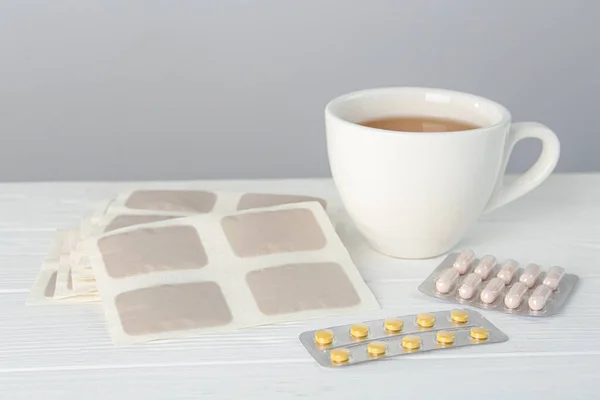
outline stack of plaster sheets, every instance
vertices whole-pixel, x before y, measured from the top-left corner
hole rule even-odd
[[[379,309],[379,305],[362,279],[327,216],[325,200],[306,196],[247,193],[233,193],[193,190],[140,190],[120,195],[83,220],[79,227],[58,231],[32,289],[28,304],[43,304],[55,302],[101,302],[106,314],[111,336],[115,344],[129,344],[301,319],[362,312]]]

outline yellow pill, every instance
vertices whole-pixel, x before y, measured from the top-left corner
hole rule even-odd
[[[350,352],[348,349],[342,348],[337,348],[339,349],[335,349],[330,352],[330,358],[333,363],[339,364],[344,363],[348,361],[350,357]]]
[[[461,310],[452,310],[451,313],[451,320],[456,323],[467,323],[469,318],[469,316],[468,312]]]
[[[431,314],[419,314],[417,317],[417,324],[421,327],[426,328],[430,328],[434,326],[435,322],[435,317]]]
[[[387,319],[385,322],[385,328],[387,331],[394,332],[398,332],[402,331],[403,327],[403,321],[399,319]]]
[[[487,340],[489,335],[489,330],[485,328],[481,327],[472,327],[470,331],[470,335],[473,339],[480,340]]]
[[[367,337],[367,336],[369,332],[368,326],[364,324],[355,324],[357,325],[353,325],[350,329],[350,335],[354,338],[361,339]]]
[[[454,343],[455,335],[453,332],[449,331],[440,331],[436,333],[436,338],[439,343],[446,345],[452,344]]]
[[[402,346],[407,349],[412,350],[420,348],[421,344],[421,340],[419,336],[409,335],[402,338]]]
[[[333,341],[334,335],[332,331],[330,330],[320,330],[315,333],[315,340],[317,344],[322,345],[328,345],[332,343]]]
[[[381,342],[372,342],[367,345],[367,350],[370,356],[373,356],[378,357],[384,355],[386,352],[387,347],[385,343]]]

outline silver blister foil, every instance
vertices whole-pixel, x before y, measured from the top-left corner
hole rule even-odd
[[[509,337],[501,331],[479,313],[473,310],[457,310],[468,313],[468,321],[463,323],[453,321],[451,317],[452,311],[442,311],[426,313],[433,315],[435,319],[434,325],[429,328],[424,328],[418,325],[417,320],[419,314],[389,317],[395,319],[403,320],[403,327],[401,331],[392,333],[385,329],[385,319],[374,320],[359,323],[367,326],[369,331],[367,336],[361,339],[354,339],[349,332],[354,324],[338,326],[303,332],[299,337],[300,341],[315,360],[322,366],[337,368],[366,362],[386,359],[393,357],[415,354],[437,350],[449,350],[455,348],[505,342]],[[350,356],[346,362],[333,362],[331,358],[331,351],[347,348]],[[375,342],[385,343],[386,347],[385,354],[377,356],[369,355],[368,348],[369,344]],[[321,331],[330,331],[333,335],[333,341],[327,345],[321,345],[316,342],[315,334]],[[421,343],[419,349],[408,349],[403,346],[403,337],[418,336]],[[438,342],[437,334],[441,331],[454,333],[454,341],[450,345]],[[486,328],[488,336],[486,340],[474,339],[471,335],[471,328]]]
[[[459,276],[454,282],[450,291],[446,293],[440,293],[436,288],[436,281],[444,271],[453,268],[453,264],[460,253],[451,253],[440,264],[424,281],[419,287],[419,291],[427,295],[450,302],[472,307],[511,314],[538,317],[552,316],[560,312],[579,281],[578,275],[565,273],[559,283],[557,289],[552,292],[545,305],[541,310],[537,311],[532,310],[529,305],[529,298],[537,287],[542,285],[548,269],[543,269],[534,286],[526,291],[519,306],[515,308],[508,308],[505,303],[505,297],[510,289],[519,279],[527,265],[519,265],[511,281],[503,287],[495,301],[489,304],[484,303],[481,299],[481,292],[489,281],[496,277],[501,268],[502,262],[496,264],[487,278],[482,280],[471,299],[465,299],[460,296],[459,289],[465,279],[476,267],[480,259],[476,258],[470,265],[465,273]]]

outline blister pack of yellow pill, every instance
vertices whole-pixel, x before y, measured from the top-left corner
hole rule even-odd
[[[564,306],[579,281],[579,276],[572,274],[567,274],[564,268],[555,265],[546,271],[533,262],[520,269],[518,262],[511,259],[498,263],[495,256],[489,254],[478,259],[472,250],[465,250],[458,253],[450,254],[430,275],[418,288],[423,293],[447,301],[479,308],[513,314],[540,317],[557,314]]]
[[[299,340],[318,363],[326,367],[341,367],[399,356],[436,350],[444,350],[461,347],[504,342],[508,340],[507,336],[479,313],[471,310],[456,309],[451,311],[442,311],[389,318],[304,332],[299,336]]]

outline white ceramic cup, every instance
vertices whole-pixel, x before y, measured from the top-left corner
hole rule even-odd
[[[493,210],[514,200],[535,188],[551,174],[559,158],[560,146],[557,136],[546,126],[534,122],[511,123],[511,116],[508,110],[495,102],[470,94],[440,89],[405,87],[391,87],[366,90],[347,94],[330,101],[325,110],[328,155],[333,178],[345,208],[359,230],[375,250],[392,257],[417,259],[437,256],[452,249],[474,224],[481,214]],[[396,132],[361,126],[359,122],[391,116],[423,116],[447,118],[472,123],[482,128],[472,130],[434,133]],[[543,145],[540,157],[530,169],[509,185],[503,185],[503,176],[512,150],[516,143],[525,138],[538,138]]]

